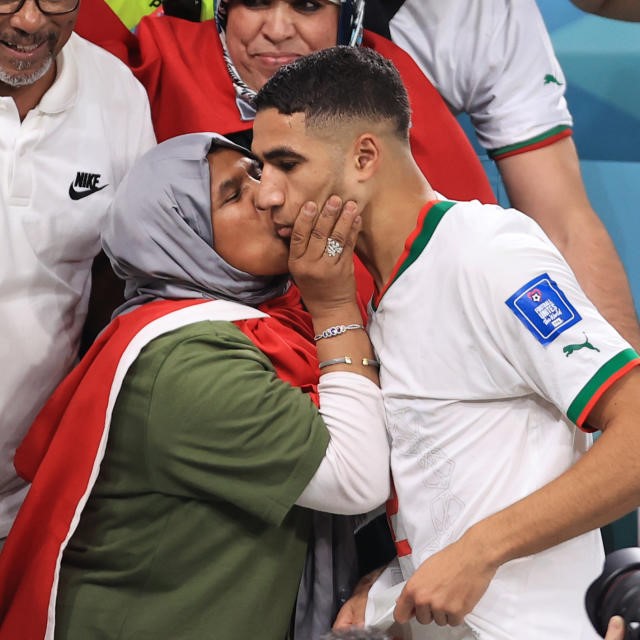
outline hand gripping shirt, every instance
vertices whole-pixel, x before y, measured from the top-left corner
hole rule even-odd
[[[469,113],[480,142],[495,160],[550,144],[571,133],[572,120],[564,97],[565,79],[555,55],[542,18],[534,0],[407,0],[390,4],[399,9],[387,17],[391,39],[410,54],[456,114],[463,112]],[[373,2],[368,11],[388,12],[389,8],[383,4],[379,8]]]
[[[405,580],[428,557],[459,538],[469,526],[524,497],[562,474],[590,447],[591,437],[585,419],[594,403],[611,384],[640,361],[637,354],[599,314],[583,293],[566,263],[536,223],[519,212],[486,204],[440,202],[426,205],[388,284],[374,301],[369,333],[381,364],[381,380],[391,446],[391,463],[396,493],[388,508]],[[595,638],[583,606],[584,591],[601,570],[603,554],[599,531],[592,531],[543,552],[503,564],[466,622],[478,637],[494,640],[539,640],[543,638]]]

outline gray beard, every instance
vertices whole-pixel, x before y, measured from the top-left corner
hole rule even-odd
[[[10,73],[0,68],[0,82],[11,87],[16,88],[32,85],[43,77],[49,70],[53,62],[53,58],[49,57],[39,68],[27,73]],[[17,71],[24,71],[28,69],[30,65],[18,64]]]

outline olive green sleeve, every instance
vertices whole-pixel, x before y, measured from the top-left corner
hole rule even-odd
[[[322,460],[329,438],[328,432],[316,407],[304,393],[279,379],[268,358],[235,326],[226,322],[204,322],[191,325],[159,340],[155,354],[151,353],[153,375],[146,424],[147,460],[150,476],[159,491],[203,501],[228,502],[270,522],[281,522],[313,475]]]

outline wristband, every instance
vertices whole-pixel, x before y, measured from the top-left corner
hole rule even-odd
[[[342,356],[344,357],[339,357],[320,362],[318,366],[319,369],[338,364],[346,364],[350,365],[354,363],[350,356]],[[375,368],[379,368],[381,364],[377,360],[369,358],[362,358],[360,363],[364,366],[371,366]]]
[[[338,336],[343,334],[347,331],[360,329],[364,330],[364,326],[361,324],[350,324],[348,325],[338,325],[332,326],[326,329],[320,333],[314,336],[314,341],[316,342],[322,339],[324,339]]]

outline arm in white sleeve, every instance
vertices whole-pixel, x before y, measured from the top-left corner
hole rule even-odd
[[[309,483],[296,502],[300,506],[340,514],[357,514],[366,512],[378,506],[388,498],[390,488],[389,450],[384,418],[384,410],[381,391],[374,383],[362,375],[342,371],[324,374],[319,382],[320,410],[330,434],[330,440],[323,460]]]

